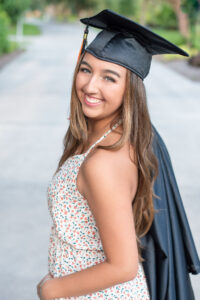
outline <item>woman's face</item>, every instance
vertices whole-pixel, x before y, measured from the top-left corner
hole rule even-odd
[[[118,113],[118,109],[123,101],[123,97],[125,89],[126,75],[126,69],[123,67],[113,63],[108,62],[98,59],[89,53],[86,52],[81,63],[76,79],[76,91],[79,99],[81,103],[83,112],[86,117],[94,119],[99,120],[103,118],[108,118],[116,116]]]

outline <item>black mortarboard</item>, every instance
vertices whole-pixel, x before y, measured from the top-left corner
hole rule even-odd
[[[179,54],[185,56],[189,56],[187,53],[175,45],[141,25],[133,21],[110,10],[106,9],[92,17],[80,19],[81,22],[87,25],[82,50],[81,52],[86,51],[100,59],[118,64],[123,66],[135,73],[141,78],[144,79],[149,72],[151,63],[152,55],[170,53]],[[95,28],[103,29],[89,45],[85,50],[85,48],[88,30],[88,26],[97,27]]]

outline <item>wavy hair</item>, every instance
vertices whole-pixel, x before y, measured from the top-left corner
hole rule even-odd
[[[139,256],[139,260],[143,261],[141,254],[141,247],[140,238],[146,234],[151,227],[154,217],[155,212],[153,202],[153,197],[159,198],[153,193],[153,185],[158,174],[158,162],[156,156],[154,155],[152,146],[154,134],[148,109],[145,88],[142,79],[132,72],[127,69],[126,82],[126,86],[123,101],[119,109],[119,115],[110,123],[110,128],[120,119],[122,119],[123,132],[119,140],[115,143],[109,146],[97,145],[96,148],[115,151],[119,149],[128,141],[133,147],[135,154],[133,162],[137,165],[138,171],[138,184],[136,194],[132,202],[133,217],[135,226]],[[71,95],[70,112],[70,124],[64,138],[64,150],[58,164],[56,172],[69,157],[76,154],[81,154],[87,146],[88,138],[88,131],[87,129],[88,119],[83,113],[81,105],[76,92],[75,83],[77,74],[79,70],[80,64],[84,54],[80,58],[80,59],[75,69],[73,80]],[[82,151],[77,152],[78,147]]]

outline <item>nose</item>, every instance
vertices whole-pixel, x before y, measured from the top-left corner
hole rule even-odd
[[[88,79],[88,80],[85,85],[84,88],[85,93],[92,94],[97,94],[99,91],[99,79],[97,75],[92,74]]]

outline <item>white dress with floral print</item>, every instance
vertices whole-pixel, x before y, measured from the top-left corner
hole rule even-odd
[[[88,149],[86,153],[69,157],[54,176],[48,186],[47,192],[48,200],[48,207],[53,223],[51,230],[49,243],[48,270],[54,277],[59,277],[77,272],[105,261],[106,257],[104,253],[98,229],[94,218],[87,201],[80,193],[77,188],[76,181],[79,169],[82,163],[92,148],[111,132],[115,128],[119,125],[121,121],[119,121]],[[138,275],[132,280],[118,284],[100,291],[93,293],[76,297],[65,298],[66,299],[105,299],[110,300],[117,299],[130,300],[150,299],[145,276],[143,269],[142,264],[139,264]],[[63,300],[64,298],[59,298]]]

